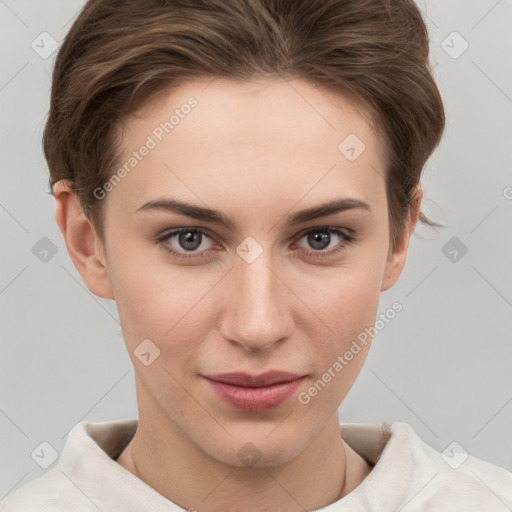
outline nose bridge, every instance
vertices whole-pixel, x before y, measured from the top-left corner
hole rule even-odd
[[[228,294],[230,298],[226,307],[223,326],[225,338],[240,344],[248,350],[260,350],[268,347],[290,335],[291,320],[287,295],[284,286],[273,267],[270,249],[264,251],[252,261],[241,256],[236,259],[234,269],[230,273]]]

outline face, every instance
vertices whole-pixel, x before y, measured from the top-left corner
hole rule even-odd
[[[389,256],[388,208],[384,179],[384,149],[367,120],[348,100],[303,81],[264,80],[240,83],[220,79],[190,82],[160,94],[124,123],[121,135],[125,144],[118,180],[106,184],[104,253],[109,282],[118,308],[126,344],[135,369],[140,420],[149,429],[179,432],[183,439],[217,461],[237,466],[244,465],[241,448],[249,442],[258,455],[257,465],[280,464],[294,458],[312,442],[337,415],[337,409],[361,370],[370,343],[357,342],[360,350],[351,349],[360,334],[375,323],[380,292],[392,285],[402,267]],[[219,374],[241,372],[253,376],[276,370],[300,376],[291,383],[250,390],[212,381]],[[314,210],[328,202],[339,206],[319,212]]]

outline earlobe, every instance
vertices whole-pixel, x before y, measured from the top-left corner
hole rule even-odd
[[[410,239],[413,233],[419,217],[419,213],[423,196],[423,190],[418,186],[415,191],[414,199],[411,203],[408,217],[401,236],[395,248],[389,255],[386,264],[381,287],[381,291],[386,291],[394,285],[398,279],[405,265]]]
[[[56,202],[56,221],[64,238],[69,255],[87,287],[91,292],[100,297],[108,299],[114,299],[114,297],[102,244],[95,230],[84,214],[77,196],[73,193],[69,184],[65,179],[54,184],[53,192]]]

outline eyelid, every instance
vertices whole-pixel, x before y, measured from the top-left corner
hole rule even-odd
[[[183,258],[190,258],[199,257],[208,252],[213,250],[212,248],[204,250],[200,252],[189,252],[183,251],[181,252],[171,248],[166,243],[170,239],[183,232],[192,231],[199,233],[203,236],[205,236],[213,242],[215,243],[215,237],[212,237],[208,229],[191,226],[185,226],[165,230],[160,234],[154,237],[153,241],[164,248],[164,250],[178,257],[183,256]]]
[[[294,244],[310,232],[318,232],[325,231],[335,235],[342,234],[342,241],[333,248],[325,250],[300,249],[307,253],[309,257],[318,258],[327,258],[338,252],[343,251],[347,246],[352,244],[359,239],[354,230],[346,227],[339,227],[327,225],[316,225],[307,227],[295,234],[292,240]],[[215,243],[216,237],[211,235],[209,229],[200,227],[190,226],[183,226],[165,230],[154,238],[154,242],[162,246],[165,251],[177,258],[186,259],[200,258],[210,252],[216,250],[212,248],[197,252],[176,251],[164,243],[171,238],[187,230],[196,232],[208,238]]]
[[[313,226],[310,226],[301,230],[298,234],[294,236],[297,239],[299,239],[307,233],[311,231],[323,231],[321,230],[330,231],[338,231],[343,233],[349,236],[355,236],[355,231],[347,227],[343,227],[327,225],[317,225]]]
[[[345,250],[348,246],[352,245],[359,240],[359,238],[354,230],[351,229],[325,225],[326,226],[315,226],[307,228],[294,237],[297,242],[310,232],[327,232],[331,235],[337,236],[341,238],[341,241],[333,247],[327,250],[302,249],[307,253],[309,258],[328,258]]]

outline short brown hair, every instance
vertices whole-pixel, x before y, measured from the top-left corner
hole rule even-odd
[[[439,142],[445,125],[444,107],[429,64],[429,36],[420,11],[412,0],[88,0],[67,34],[58,53],[53,74],[50,109],[43,137],[43,145],[50,172],[50,188],[61,179],[68,180],[84,211],[102,239],[104,234],[101,202],[92,192],[109,180],[120,157],[120,146],[116,131],[119,121],[144,103],[153,93],[197,77],[216,76],[238,80],[249,80],[260,77],[300,78],[343,94],[369,109],[376,126],[384,135],[389,156],[386,180],[386,192],[389,206],[390,240],[393,248],[401,233],[424,165]],[[419,221],[440,227],[421,213]]]

